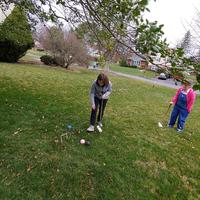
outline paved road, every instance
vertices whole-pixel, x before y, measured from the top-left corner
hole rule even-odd
[[[181,85],[179,82],[178,85],[175,85],[174,81],[172,79],[162,80],[161,80],[157,78],[148,79],[148,78],[136,76],[134,75],[130,75],[118,72],[110,71],[109,71],[110,73],[120,76],[131,78],[138,80],[144,81],[150,83],[167,87],[174,88],[176,89],[180,87]]]
[[[181,85],[180,81],[179,83],[178,81],[178,85],[175,85],[175,84],[173,79],[161,80],[157,78],[148,79],[148,78],[136,76],[135,75],[131,75],[118,72],[110,71],[109,72],[116,75],[130,78],[143,81],[156,85],[160,85],[165,87],[178,89]],[[200,91],[196,91],[196,94],[200,95]]]
[[[176,86],[173,79],[161,80],[156,77],[157,78],[148,79],[148,78],[132,75],[127,74],[119,72],[112,71],[110,70],[105,70],[115,75],[121,76],[134,79],[139,80],[150,83],[150,84],[159,85],[170,88],[178,89],[181,85],[180,81]],[[196,91],[196,92],[199,96],[200,92],[200,91]],[[101,69],[94,69],[96,70],[100,70],[101,72]],[[92,67],[91,69],[93,70]]]

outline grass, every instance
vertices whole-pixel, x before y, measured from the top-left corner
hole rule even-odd
[[[88,94],[91,84],[96,77],[96,73],[81,69],[70,71],[62,69],[25,65],[0,63],[0,159],[0,200],[7,200],[39,200],[45,199],[62,200],[99,199],[120,200],[124,199],[131,200],[190,200],[200,199],[200,147],[199,114],[200,100],[198,96],[194,109],[187,121],[185,133],[181,135],[174,130],[165,128],[161,129],[157,128],[157,122],[161,120],[163,114],[166,110],[169,101],[175,90],[148,84],[130,79],[120,78],[116,76],[109,76],[113,84],[113,92],[106,109],[104,120],[105,125],[102,134],[89,134],[84,131],[87,127],[90,113],[90,107],[88,101]],[[81,132],[72,134],[60,144],[60,135],[66,132],[66,126],[69,122]],[[91,146],[86,147],[79,144],[80,137],[91,140]],[[164,116],[166,121],[168,116]]]
[[[34,49],[31,49],[27,51],[26,55],[22,57],[19,61],[23,61],[21,62],[26,61],[32,61],[32,62],[36,61],[40,61],[40,57],[43,55],[46,55],[46,52],[44,51],[38,51]]]
[[[141,70],[137,68],[126,67],[122,67],[117,64],[111,64],[110,67],[111,70],[117,72],[125,73],[126,74],[138,76],[148,78],[153,78],[158,74],[155,74],[155,72],[145,70]]]

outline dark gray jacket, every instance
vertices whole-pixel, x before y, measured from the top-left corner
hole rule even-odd
[[[112,91],[112,84],[109,80],[109,84],[106,86],[104,86],[102,87],[97,84],[97,81],[94,81],[91,88],[90,94],[90,98],[91,104],[94,104],[94,98],[96,97],[100,99],[108,99]]]

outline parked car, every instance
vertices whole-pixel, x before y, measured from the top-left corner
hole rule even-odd
[[[165,73],[160,73],[158,77],[158,79],[165,80],[167,79],[167,77]]]

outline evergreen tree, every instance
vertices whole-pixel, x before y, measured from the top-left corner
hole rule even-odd
[[[0,26],[0,61],[9,62],[17,62],[18,59],[25,55],[26,51],[32,47],[34,43],[33,40],[31,32],[31,28],[28,22],[26,15],[22,9],[18,6],[16,6],[11,13],[4,21]]]

